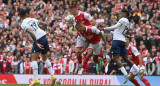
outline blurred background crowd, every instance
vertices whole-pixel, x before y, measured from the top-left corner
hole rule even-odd
[[[65,18],[69,14],[69,6],[74,5],[72,4],[77,4],[77,8],[82,11],[89,13],[96,21],[96,26],[100,29],[113,25],[119,20],[119,14],[123,8],[129,11],[130,16],[129,17],[130,25],[130,29],[127,35],[131,37],[131,44],[136,46],[140,53],[146,65],[146,75],[160,75],[160,2],[157,0],[0,0],[0,74],[33,74],[30,66],[31,62],[31,53],[32,45],[33,41],[30,39],[26,33],[24,33],[20,27],[21,21],[20,23],[20,18],[18,14],[24,8],[28,13],[28,17],[36,18],[47,23],[47,29],[46,27],[47,37],[50,48],[50,52],[48,52],[48,57],[52,64],[53,70],[55,74],[77,74],[79,67],[78,62],[76,58],[75,47],[77,34],[75,29],[71,26],[67,25]],[[106,58],[103,63],[103,59],[99,58],[101,65],[97,66],[91,58],[86,67],[84,74],[100,74],[115,75],[122,74],[118,68],[116,64],[112,59],[113,59],[112,55],[108,55],[110,48],[103,52],[103,53]],[[44,64],[40,55],[38,61],[39,70],[39,74],[49,74],[48,70]],[[111,33],[105,33],[106,40],[108,41],[109,45],[111,45],[113,36],[111,31]],[[122,60],[123,64],[124,64],[127,71],[129,72],[130,66]],[[83,56],[88,53],[84,51]]]

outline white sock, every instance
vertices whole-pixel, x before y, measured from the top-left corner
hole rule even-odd
[[[33,72],[34,77],[35,79],[38,78],[38,66],[37,61],[32,61],[31,65]]]
[[[51,67],[51,62],[47,59],[45,62],[46,65],[51,76],[52,74],[53,76],[52,65]]]
[[[125,76],[128,75],[127,72],[123,66],[119,69],[121,69],[121,71]]]
[[[139,73],[139,68],[134,64],[131,66],[135,69],[133,70],[137,70]]]

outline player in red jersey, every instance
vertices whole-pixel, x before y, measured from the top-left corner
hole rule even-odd
[[[126,44],[127,50],[128,58],[133,61],[136,65],[140,67],[140,69],[144,71],[144,65],[145,65],[144,61],[143,61],[141,56],[140,55],[140,54],[137,49],[137,48],[130,44],[131,38],[127,36],[126,37]],[[130,70],[129,80],[134,84],[137,86],[141,86],[136,79],[133,78],[139,73],[132,67]],[[147,79],[143,77],[142,79],[141,77],[141,81],[147,86],[151,86]]]
[[[73,25],[74,25],[75,27],[76,23],[81,22],[83,22],[84,25],[87,26],[95,25],[96,23],[96,22],[91,15],[85,12],[83,12],[79,11],[77,7],[74,5],[72,6],[70,6],[70,10],[69,10],[71,14],[75,17],[75,20]],[[82,66],[82,58],[81,54],[83,53],[85,49],[81,49],[87,45],[85,42],[83,37],[78,33],[77,32],[78,36],[77,38],[76,53],[78,61],[78,62],[81,66],[80,67]],[[89,52],[93,50],[89,49],[88,52],[89,50]]]
[[[85,61],[84,61],[80,72],[79,73],[81,76],[87,63],[89,59],[92,55],[93,52],[93,59],[97,64],[98,62],[98,56],[100,53],[102,46],[101,39],[104,41],[105,47],[107,43],[104,36],[101,31],[94,26],[85,26],[82,22],[78,22],[75,27],[76,27],[77,31],[79,32],[82,37],[84,37],[84,38],[89,44],[88,50],[89,49],[91,50],[87,52],[89,53],[85,56],[84,60],[85,58]],[[83,50],[85,47],[82,49]]]

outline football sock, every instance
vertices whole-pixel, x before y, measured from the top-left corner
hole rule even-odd
[[[89,59],[89,58],[85,56],[84,58],[84,62],[83,63],[82,68],[85,69],[87,63]]]
[[[132,79],[134,80],[130,80],[131,82],[137,86],[141,86],[136,79]]]
[[[37,61],[32,61],[31,66],[33,71],[34,79],[38,78],[38,66]]]
[[[142,81],[146,86],[151,86],[151,85],[147,79],[146,78],[142,78],[141,82]]]
[[[125,76],[128,75],[127,72],[123,66],[119,69],[121,69],[121,71]]]
[[[48,59],[43,63],[45,63],[47,67],[50,74],[51,75],[53,75],[52,66],[51,67],[51,63]]]
[[[78,63],[81,64],[82,62],[82,56],[81,55],[77,55]]]

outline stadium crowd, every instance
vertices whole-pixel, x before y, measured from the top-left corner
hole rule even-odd
[[[31,74],[32,72],[30,65],[31,65],[31,53],[32,45],[33,41],[29,38],[27,34],[22,31],[20,27],[21,22],[18,13],[22,10],[20,9],[25,9],[28,13],[28,17],[36,18],[47,23],[46,31],[47,33],[47,37],[50,47],[50,52],[48,52],[48,57],[52,64],[53,68],[55,74],[77,74],[78,70],[79,70],[79,66],[78,62],[76,58],[76,47],[75,49],[77,33],[75,29],[72,25],[68,25],[65,19],[66,16],[70,14],[68,10],[70,5],[77,4],[78,9],[85,12],[89,13],[96,21],[96,26],[100,29],[113,25],[119,20],[119,14],[123,8],[129,11],[130,17],[129,16],[130,25],[130,29],[127,35],[131,37],[131,44],[136,46],[140,53],[145,63],[146,69],[146,75],[160,75],[160,2],[157,0],[0,0],[0,74]],[[118,68],[116,64],[112,59],[114,58],[109,53],[110,49],[105,50],[107,51],[103,51],[103,55],[107,58],[103,59],[99,58],[101,64],[99,67],[91,58],[86,67],[84,74],[100,74],[115,75],[122,74]],[[40,56],[39,56],[38,60],[38,64],[39,68],[38,70],[39,74],[49,74],[49,73]],[[112,42],[112,32],[110,33],[105,32],[105,36],[110,46]],[[130,69],[130,66],[122,60],[128,73]],[[83,56],[87,54],[87,52],[83,52]]]

